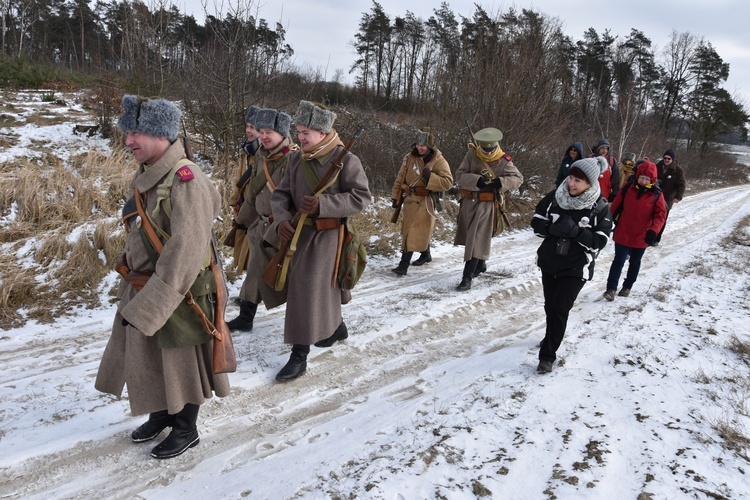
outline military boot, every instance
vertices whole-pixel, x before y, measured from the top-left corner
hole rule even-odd
[[[335,342],[343,340],[348,338],[348,330],[344,322],[342,321],[333,334],[329,337],[323,340],[319,341],[314,344],[316,347],[323,348],[331,347]]]
[[[293,344],[292,350],[289,361],[287,363],[276,376],[276,381],[288,381],[296,378],[303,374],[306,370],[306,364],[307,356],[310,350],[310,345]]]
[[[397,267],[392,270],[395,274],[402,276],[407,274],[407,271],[410,264],[411,259],[413,255],[413,252],[402,252],[402,256],[400,261]]]
[[[479,261],[477,258],[473,258],[465,263],[462,279],[456,290],[461,291],[468,291],[471,287],[472,278],[474,277]]]
[[[166,439],[152,449],[151,456],[160,459],[172,458],[180,455],[190,448],[196,446],[199,442],[199,437],[196,425],[198,413],[200,408],[200,405],[188,403],[181,411],[174,415],[174,424],[172,430]]]
[[[416,266],[421,266],[427,263],[433,262],[432,261],[431,253],[430,251],[430,247],[428,246],[426,250],[420,253],[420,257],[418,259],[411,263],[411,265]]]
[[[240,303],[240,313],[238,317],[227,322],[227,325],[231,331],[243,330],[246,331],[252,330],[254,317],[257,311],[258,305],[249,301],[241,300]]]
[[[472,277],[476,277],[483,273],[487,271],[486,261],[484,260],[478,260],[478,263]]]
[[[169,414],[166,409],[149,415],[149,420],[133,431],[131,435],[132,441],[136,443],[146,442],[155,438],[167,427],[172,427],[174,423],[174,416]]]

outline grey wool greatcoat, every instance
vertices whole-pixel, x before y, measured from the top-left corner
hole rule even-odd
[[[171,414],[177,413],[188,403],[201,404],[214,393],[221,398],[229,394],[229,383],[226,374],[212,375],[212,338],[207,336],[207,342],[196,346],[158,348],[159,331],[182,300],[204,265],[211,234],[212,223],[220,209],[220,195],[212,183],[196,165],[188,163],[194,178],[187,180],[176,174],[171,192],[172,213],[169,218],[162,209],[153,218],[154,223],[171,236],[167,241],[162,236],[163,250],[154,269],[135,223],[132,219],[125,243],[125,253],[130,270],[154,273],[139,292],[123,279],[118,290],[119,301],[110,338],[103,355],[95,383],[96,390],[120,397],[126,384],[132,414],[137,415],[166,410]],[[137,187],[146,198],[144,210],[152,215],[157,203],[157,188],[176,163],[185,156],[182,142],[177,139],[156,163],[139,167],[131,187]]]
[[[485,260],[489,259],[493,229],[493,218],[494,204],[490,202],[483,202],[475,198],[464,198],[461,201],[454,245],[465,245],[464,262],[474,258]],[[456,182],[461,189],[475,192],[491,190],[486,188],[481,191],[477,186],[477,181],[481,176],[481,172],[489,166],[497,177],[501,180],[500,193],[508,192],[518,188],[523,183],[523,176],[512,162],[512,158],[507,153],[498,160],[486,164],[478,158],[476,150],[469,150],[465,156],[460,166],[456,172]]]
[[[453,184],[453,178],[448,163],[444,158],[439,150],[435,150],[432,159],[425,165],[423,159],[412,152],[405,156],[404,161],[396,177],[392,191],[392,199],[398,199],[401,193],[402,183],[414,188],[424,188],[432,192],[441,192],[450,189]],[[436,217],[433,201],[429,196],[420,196],[411,192],[404,200],[402,207],[403,220],[402,227],[402,251],[425,251],[428,247],[431,236],[434,230]],[[424,182],[423,171],[426,167],[431,170],[428,182]]]
[[[247,239],[249,251],[249,260],[247,266],[247,273],[239,295],[240,299],[258,304],[262,301],[268,310],[286,303],[286,289],[279,292],[262,281],[262,275],[267,265],[275,255],[282,240],[272,228],[271,218],[272,214],[271,202],[272,190],[270,185],[267,181],[259,193],[255,194],[251,188],[236,218],[238,223],[247,227]],[[255,154],[257,175],[265,179],[264,160],[273,184],[278,186],[285,174],[290,152],[290,143],[288,139],[284,139],[278,147],[270,153],[262,148]],[[286,149],[287,153],[276,161],[268,160],[269,156]]]
[[[287,301],[285,321],[284,343],[310,345],[331,336],[342,321],[341,304],[351,300],[351,293],[332,283],[338,243],[338,231],[332,229],[317,231],[313,226],[303,225],[296,251],[291,259],[287,280]],[[343,167],[335,183],[319,199],[319,218],[343,218],[350,217],[360,212],[370,204],[371,196],[366,175],[358,157],[349,153],[344,157]],[[290,155],[287,172],[281,183],[274,192],[271,200],[274,217],[274,232],[281,221],[293,219],[292,211],[299,207],[303,196],[314,194],[306,181],[300,167],[303,162],[301,152],[297,151]],[[321,158],[315,167],[319,177],[323,177],[328,168],[329,160],[336,158],[343,147],[338,145],[327,157]]]

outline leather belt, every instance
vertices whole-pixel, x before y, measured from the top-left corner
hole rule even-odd
[[[463,198],[476,199],[481,202],[491,202],[495,201],[495,193],[492,191],[472,191],[461,189],[461,194]]]
[[[337,218],[311,218],[309,217],[304,220],[304,225],[314,227],[318,231],[328,230],[333,229],[337,229],[341,224],[341,219]]]
[[[411,187],[410,190],[410,194],[418,196],[425,197],[430,195],[430,191],[428,189],[421,187]]]

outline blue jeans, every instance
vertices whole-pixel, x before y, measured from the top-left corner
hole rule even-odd
[[[640,268],[642,258],[645,252],[646,248],[641,249],[628,247],[615,243],[615,255],[610,268],[607,283],[607,290],[617,290],[623,266],[629,257],[629,262],[627,274],[623,284],[623,288],[631,288],[636,281]]]

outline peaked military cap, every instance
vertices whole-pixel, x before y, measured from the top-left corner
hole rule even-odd
[[[503,137],[503,133],[499,130],[495,128],[490,127],[479,130],[474,136],[476,140],[480,147],[487,148],[491,147],[496,146]]]

